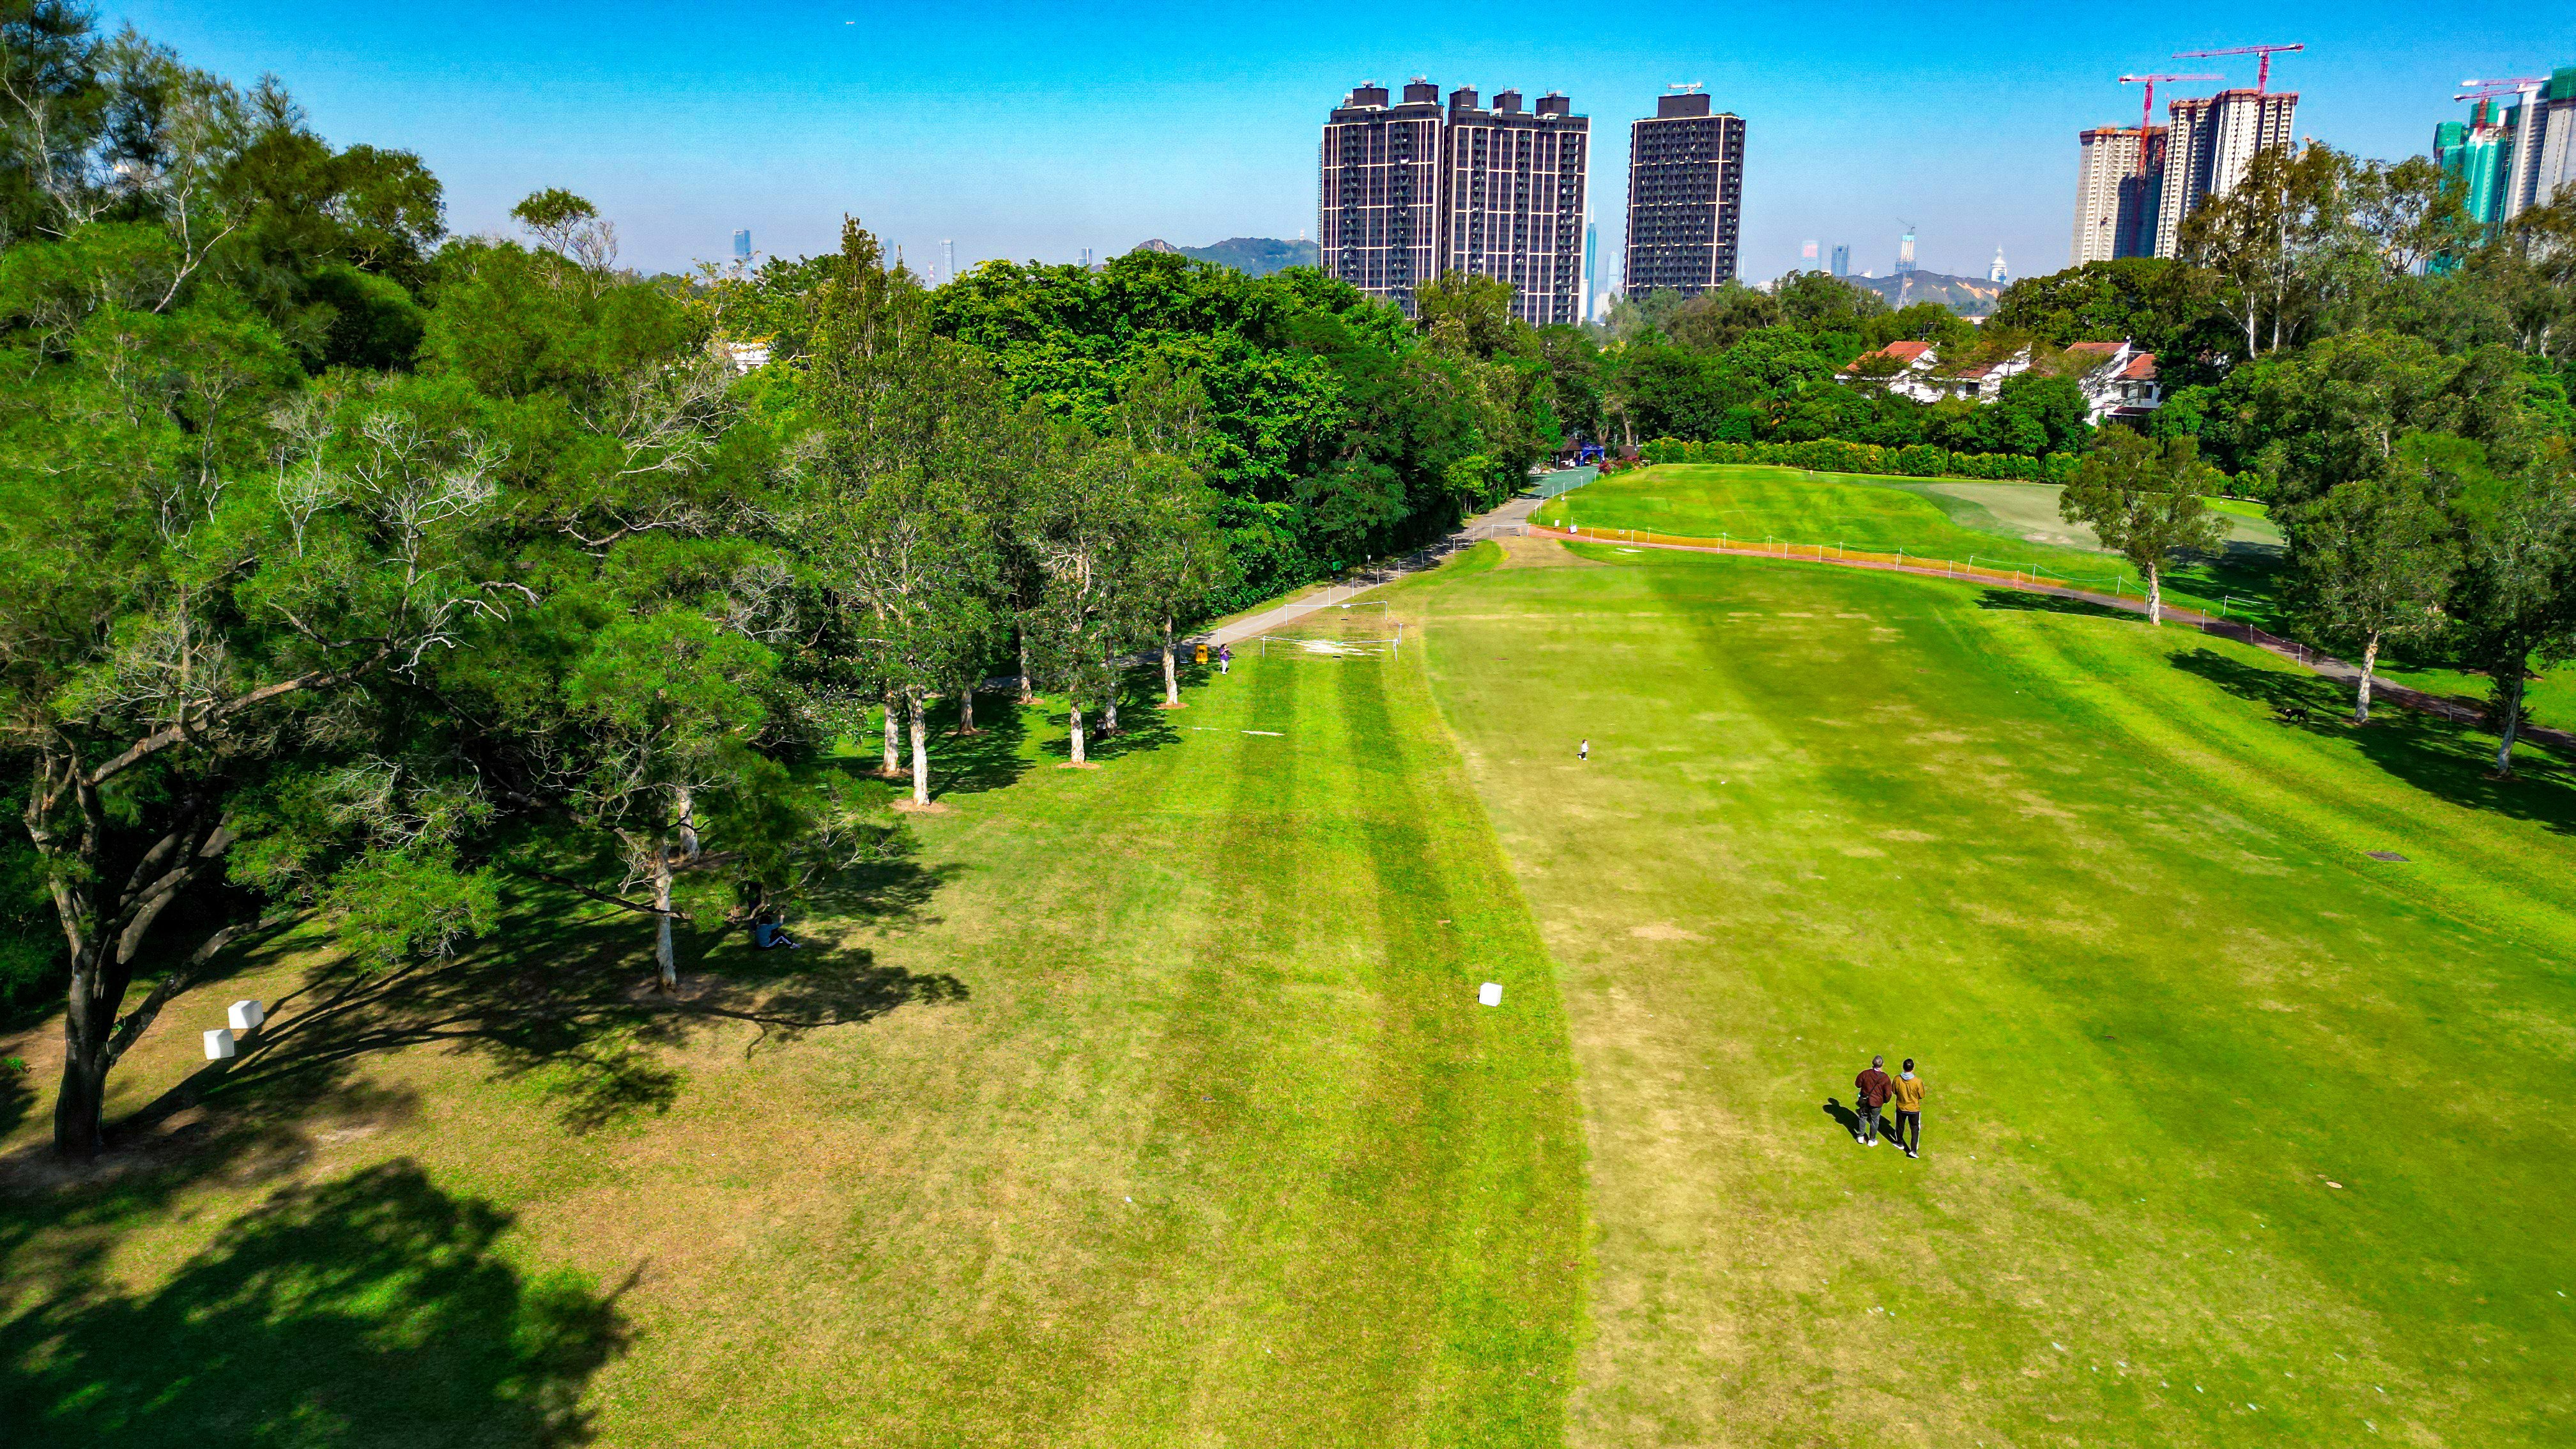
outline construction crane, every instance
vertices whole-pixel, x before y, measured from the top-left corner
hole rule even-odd
[[[2139,189],[2128,246],[2132,255],[2136,255],[2147,223],[2145,181],[2148,175],[2150,150],[2147,134],[2152,124],[2152,106],[2156,85],[2162,82],[2219,80],[2224,78],[2216,73],[2125,75],[2119,78],[2121,84],[2140,83],[2144,86],[2141,125],[2137,144]]]
[[[2221,80],[2223,76],[2213,73],[2125,75],[2119,78],[2121,84],[2142,83],[2145,87],[2142,114],[2141,166],[2143,170],[2144,160],[2143,131],[2152,124],[2152,105],[2155,86],[2161,82]]]
[[[2304,44],[2280,44],[2276,45],[2257,45],[2189,52],[2175,52],[2173,58],[2210,58],[2233,55],[2254,54],[2259,56],[2257,92],[2261,94],[2267,90],[2269,65],[2273,54],[2304,51]]]

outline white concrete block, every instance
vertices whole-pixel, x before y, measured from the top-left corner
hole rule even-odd
[[[260,1027],[264,1022],[264,1005],[259,1001],[252,998],[232,1003],[228,1010],[228,1018],[231,1030],[239,1034],[245,1034]]]
[[[229,1029],[218,1028],[203,1033],[205,1058],[211,1061],[230,1059],[236,1055],[236,1042],[233,1032]]]
[[[1487,982],[1480,987],[1478,998],[1480,1004],[1489,1007],[1499,1006],[1502,998],[1502,986],[1498,983]]]

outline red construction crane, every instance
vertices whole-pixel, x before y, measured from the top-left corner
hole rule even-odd
[[[2209,58],[2232,55],[2255,54],[2259,56],[2257,92],[2261,94],[2267,90],[2269,62],[2273,54],[2304,51],[2304,44],[2282,44],[2278,45],[2257,45],[2189,52],[2174,53],[2174,58]]]
[[[2152,105],[2155,86],[2160,82],[2220,80],[2222,76],[2211,73],[2185,74],[2124,75],[2118,79],[2121,84],[2143,83],[2145,89],[2142,107],[2141,133],[2152,124]],[[2143,163],[2143,142],[2142,138],[2142,167]]]
[[[2545,84],[2550,77],[2539,77],[2482,79],[2466,79],[2461,83],[2464,88],[2474,88],[2489,87],[2512,89],[2524,86]]]

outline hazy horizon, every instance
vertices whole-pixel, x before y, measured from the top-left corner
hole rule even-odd
[[[1802,242],[1852,247],[1852,270],[1890,271],[1902,223],[1916,224],[1922,269],[1981,278],[1999,245],[2016,277],[2066,265],[2079,128],[2135,121],[2140,88],[2115,83],[2122,72],[2212,70],[2250,86],[2253,58],[2173,62],[2173,50],[2298,40],[2310,48],[2275,63],[2272,88],[2300,91],[2299,133],[2376,158],[2424,153],[2463,76],[2541,74],[2576,57],[2538,13],[2482,14],[2474,37],[2387,4],[2286,6],[2254,22],[2204,2],[2171,6],[2150,25],[2072,27],[1994,3],[1942,10],[1768,6],[1726,12],[1663,4],[1624,16],[1616,38],[1538,5],[1417,7],[1366,27],[1263,10],[1231,18],[1201,8],[996,5],[970,14],[867,14],[850,5],[755,3],[727,15],[670,5],[509,7],[478,1],[437,10],[354,14],[307,0],[245,0],[213,7],[152,0],[101,10],[240,83],[277,73],[329,139],[415,149],[447,185],[450,226],[461,234],[506,229],[509,204],[545,185],[577,190],[617,223],[629,265],[666,271],[728,256],[734,229],[748,227],[761,253],[792,256],[830,249],[847,212],[922,264],[953,238],[960,267],[992,257],[1057,261],[1123,252],[1152,237],[1195,248],[1229,238],[1313,235],[1318,132],[1326,111],[1361,80],[1566,92],[1592,124],[1591,204],[1606,259],[1621,240],[1628,127],[1672,82],[1694,82],[1749,122],[1741,271],[1756,282],[1804,264]]]

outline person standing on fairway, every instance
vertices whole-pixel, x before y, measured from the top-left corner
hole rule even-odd
[[[1578,760],[1588,761],[1588,737],[1579,742],[1578,753]]]
[[[1870,1066],[1855,1077],[1858,1130],[1855,1142],[1864,1146],[1877,1144],[1881,1109],[1891,1096],[1894,1084],[1883,1070],[1884,1055],[1874,1055]]]
[[[1901,1075],[1889,1085],[1895,1111],[1890,1135],[1910,1159],[1919,1157],[1921,1103],[1924,1096],[1924,1084],[1914,1073],[1915,1061],[1909,1057],[1902,1064]]]
[[[1220,644],[1217,653],[1221,675],[1230,675],[1231,652],[1230,645]]]

